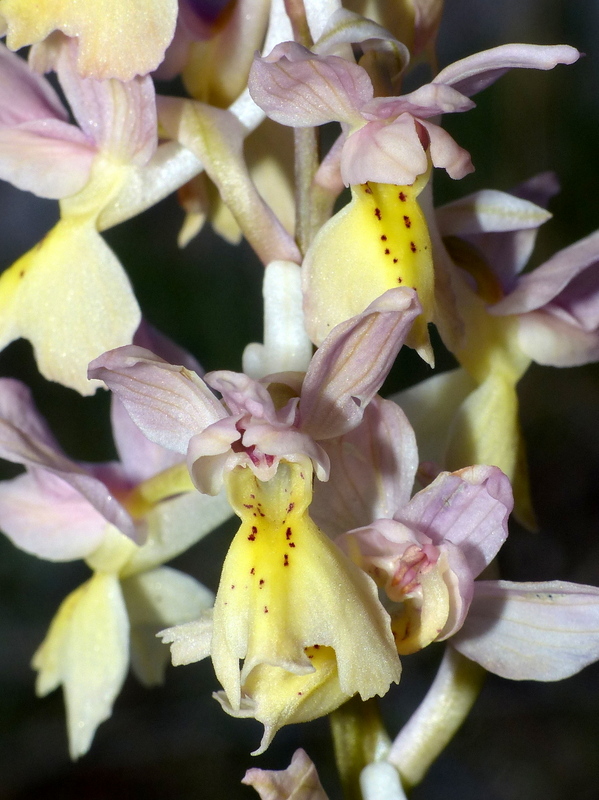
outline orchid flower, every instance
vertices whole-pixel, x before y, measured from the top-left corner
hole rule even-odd
[[[416,198],[428,181],[430,165],[445,168],[453,178],[460,178],[473,169],[468,155],[441,127],[427,120],[442,113],[468,110],[474,106],[470,96],[485,88],[512,67],[551,69],[559,63],[573,63],[580,55],[574,48],[563,46],[506,45],[467,58],[445,68],[430,83],[403,97],[375,97],[372,83],[364,68],[333,55],[318,55],[292,42],[279,44],[268,57],[256,59],[248,83],[254,99],[274,121],[301,128],[340,120],[344,129],[340,143],[333,148],[332,157],[338,158],[343,182],[352,186],[352,201],[319,230],[303,264],[307,332],[317,345],[335,324],[360,312],[377,296],[397,284],[416,287],[423,307],[423,318],[418,321],[409,341],[430,364],[434,360],[425,324],[436,317],[432,250],[427,224]]]
[[[368,508],[374,508],[385,513],[368,524],[338,535],[335,540],[358,564],[370,574],[385,593],[399,654],[411,653],[434,641],[447,640],[463,654],[499,675],[513,679],[560,680],[599,659],[599,588],[558,581],[520,584],[508,581],[475,580],[496,555],[507,538],[507,520],[514,504],[508,479],[497,467],[473,466],[451,473],[442,473],[425,489],[410,497],[409,478],[414,476],[414,467],[406,473],[403,491],[398,491],[389,479],[389,465],[405,451],[407,463],[414,463],[413,441],[404,435],[402,444],[396,444],[394,456],[383,461],[376,453],[376,433],[385,441],[385,427],[372,425],[371,447],[354,448],[347,433],[335,444],[336,468],[328,483],[318,486],[322,498],[314,513],[317,522],[328,525],[342,496],[349,495],[348,476],[361,488],[362,498],[345,512],[360,525]],[[370,478],[366,479],[367,471],[360,462],[370,463]]]
[[[516,385],[532,361],[553,366],[572,366],[597,360],[599,353],[597,304],[599,237],[597,232],[555,254],[549,261],[523,276],[519,275],[531,254],[538,227],[551,215],[527,197],[544,205],[556,189],[553,177],[545,174],[516,188],[513,194],[484,190],[437,210],[438,229],[459,269],[449,264],[453,290],[463,328],[457,339],[441,325],[441,333],[463,369],[435,376],[394,398],[401,404],[416,429],[424,459],[454,470],[471,462],[491,463],[500,467],[513,480],[519,514],[526,520],[532,521],[526,485],[526,469],[519,427]],[[448,260],[441,238],[435,241],[436,254]]]
[[[185,466],[177,464],[175,455],[152,444],[140,434],[120,404],[113,404],[113,428],[122,463],[78,464],[65,457],[33,403],[28,389],[16,380],[0,380],[0,456],[28,467],[25,474],[0,483],[0,514],[4,531],[17,547],[42,558],[57,562],[83,558],[94,573],[90,579],[64,599],[43,642],[33,657],[33,666],[38,672],[37,693],[42,696],[63,684],[71,756],[76,759],[88,750],[98,725],[110,716],[113,703],[125,680],[129,665],[146,686],[162,682],[167,655],[154,636],[164,625],[191,620],[212,603],[213,594],[189,576],[161,564],[188,548],[231,514],[224,496],[210,498],[193,493]]]
[[[191,635],[200,638],[196,646],[185,643],[190,661],[211,654],[215,671],[225,691],[217,696],[227,711],[236,716],[254,716],[266,726],[259,753],[267,747],[277,729],[286,723],[311,719],[329,711],[357,692],[363,697],[386,693],[390,683],[399,679],[399,666],[387,619],[378,601],[374,585],[318,528],[309,516],[313,470],[319,480],[327,480],[330,462],[320,442],[356,428],[388,371],[419,308],[413,292],[396,288],[380,298],[363,314],[336,327],[312,359],[305,376],[284,372],[258,381],[232,372],[207,373],[204,381],[183,368],[172,366],[137,348],[123,348],[98,358],[90,367],[90,374],[105,381],[124,403],[132,418],[150,439],[187,455],[191,476],[200,491],[215,492],[225,482],[232,507],[243,521],[225,560],[211,624],[204,619]],[[363,652],[359,663],[352,655],[356,638],[361,639]],[[167,634],[189,640],[190,628]],[[222,393],[223,404],[210,392],[209,386]],[[340,591],[345,599],[342,609],[337,601]]]
[[[99,216],[119,193],[131,170],[147,163],[156,149],[156,118],[154,92],[150,78],[138,78],[126,83],[79,78],[74,68],[75,44],[60,40],[54,66],[80,128],[68,122],[68,113],[49,83],[27,67],[26,63],[3,47],[0,51],[0,69],[3,73],[0,121],[0,168],[2,177],[41,196],[60,199],[61,219],[44,240],[4,272],[0,280],[0,306],[2,313],[0,348],[22,335],[32,342],[41,373],[87,395],[97,387],[86,380],[85,368],[90,359],[109,348],[130,342],[140,320],[140,311],[119,261],[98,234]]]

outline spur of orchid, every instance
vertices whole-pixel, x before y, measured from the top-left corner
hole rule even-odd
[[[234,776],[212,780],[215,767],[198,768],[192,796],[243,797],[251,786],[263,800],[403,800],[420,784],[468,717],[488,673],[510,681],[561,682],[599,660],[599,587],[560,573],[514,581],[502,558],[515,532],[533,548],[543,514],[535,505],[534,441],[527,441],[520,411],[519,386],[530,367],[578,367],[599,361],[599,230],[563,247],[530,270],[538,232],[551,217],[547,206],[560,189],[556,173],[524,174],[512,189],[454,189],[478,165],[465,146],[444,127],[446,115],[463,115],[476,131],[475,97],[512,70],[576,71],[581,52],[570,44],[501,44],[438,68],[435,47],[443,12],[443,0],[381,0],[344,4],[339,0],[153,0],[142,3],[0,0],[0,177],[17,189],[59,202],[54,226],[0,275],[0,348],[8,355],[26,339],[38,371],[32,392],[18,371],[0,378],[0,458],[26,470],[0,481],[0,527],[11,546],[42,561],[84,563],[57,606],[40,603],[48,629],[29,653],[39,697],[62,687],[69,757],[91,765],[96,746],[133,737],[119,716],[129,668],[144,686],[176,686],[185,670],[167,670],[167,662],[211,675],[192,689],[206,703],[200,744],[176,745],[226,768],[236,752]],[[143,302],[146,274],[132,277],[111,230],[177,193],[180,232],[170,231],[171,212],[159,220],[160,236],[185,247],[216,240],[262,288],[263,338],[207,373],[200,365],[219,361],[199,349],[194,355],[151,325]],[[113,454],[90,462],[86,441],[68,441],[43,416],[48,391],[86,411],[93,439],[109,412],[113,443],[94,451]],[[230,320],[211,315],[214,338],[227,341],[240,311],[230,302]],[[454,200],[436,204],[432,186],[438,173],[450,178]],[[419,675],[419,693],[405,713],[403,672]],[[170,772],[162,794],[192,797]],[[209,280],[202,298],[191,298],[195,310],[212,308]],[[165,281],[164,306],[181,302]],[[330,719],[332,748],[316,722]],[[225,270],[216,281],[227,292]]]

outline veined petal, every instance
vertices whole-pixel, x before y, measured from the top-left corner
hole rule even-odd
[[[190,438],[212,423],[226,416],[226,412],[201,378],[183,366],[172,365],[145,349],[135,346],[129,346],[105,353],[89,365],[89,377],[104,381],[123,403],[133,420],[150,440],[162,446],[180,453],[186,453]]]
[[[89,178],[96,151],[93,145],[77,127],[61,120],[47,119],[24,123],[8,128],[0,128],[0,178],[23,190],[30,191],[38,196],[51,199],[62,199],[82,190]]]
[[[307,676],[315,672],[304,649],[318,644],[334,649],[341,690],[347,697],[359,692],[363,698],[385,693],[391,683],[399,679],[400,667],[392,641],[388,617],[378,602],[374,583],[345,556],[312,522],[307,511],[311,498],[311,472],[308,466],[280,462],[275,478],[267,482],[260,482],[249,469],[235,470],[228,479],[230,501],[243,521],[226,557],[215,604],[212,655],[215,671],[225,690],[228,702],[235,713],[239,710],[246,681],[251,680],[254,669],[267,664],[298,676]],[[356,658],[356,642],[360,642],[360,657]],[[239,659],[245,660],[240,674]]]
[[[362,418],[365,408],[381,386],[406,338],[414,319],[421,311],[415,292],[395,287],[372,302],[364,312],[336,325],[313,356],[303,383],[299,408],[301,429],[317,440],[339,436],[357,426]]]
[[[59,97],[49,82],[30,68],[26,60],[8,50],[2,42],[0,45],[0,126],[13,126],[26,121],[53,119],[68,122],[68,114]]]
[[[110,716],[113,703],[125,679],[129,657],[129,623],[118,580],[115,575],[98,573],[66,598],[53,621],[47,636],[34,656],[32,665],[39,673],[36,686],[38,695],[43,696],[62,684],[64,689],[71,758],[75,759],[87,752],[98,725]]]
[[[403,114],[391,123],[380,120],[372,121],[349,135],[344,144],[341,155],[341,174],[344,184],[353,186],[371,181],[383,184],[395,184],[402,187],[407,184],[411,184],[428,169],[428,162],[425,150],[416,128],[416,122],[410,114]]]
[[[392,117],[396,117],[405,112],[419,118],[426,118],[446,113],[467,111],[475,107],[475,103],[451,87],[443,84],[431,83],[422,86],[410,93],[399,97],[378,97],[369,102],[361,111],[366,119],[384,119]]]
[[[551,301],[559,302],[561,293],[567,290],[570,284],[588,270],[593,270],[592,278],[587,287],[587,296],[596,296],[599,290],[599,230],[557,253],[540,267],[521,277],[514,291],[490,309],[491,313],[502,315],[519,314],[540,309]]]
[[[198,618],[205,609],[212,606],[214,594],[193,578],[177,570],[164,566],[123,579],[121,585],[131,626],[131,665],[134,672],[144,685],[151,686],[162,682],[169,652],[156,635],[164,626],[189,622]]]
[[[416,289],[423,312],[416,323],[406,344],[419,349],[420,354],[430,363],[432,359],[426,323],[432,318],[434,302],[434,277],[431,245],[427,224],[416,198],[420,187],[379,184],[367,184],[352,188],[352,201],[322,227],[307,252],[303,267],[304,293],[304,309],[308,334],[317,345],[321,344],[334,326],[363,312],[371,302],[391,288],[401,286]]]
[[[98,547],[102,540],[107,523],[106,518],[98,512],[82,494],[52,473],[39,469],[33,469],[30,474],[22,475],[12,480],[0,482],[0,513],[3,531],[18,548],[42,558],[54,561],[67,561],[86,557]]]
[[[486,88],[509,70],[515,68],[529,68],[547,70],[552,69],[559,64],[571,64],[578,60],[580,53],[574,48],[567,45],[558,45],[552,46],[525,44],[507,44],[478,53],[455,62],[439,72],[432,83],[442,83],[452,86],[463,94],[470,96]]]
[[[513,500],[509,480],[497,467],[483,466],[467,467],[454,473],[441,473],[431,485],[417,493],[407,505],[396,512],[395,519],[424,533],[437,545],[448,541],[459,547],[464,554],[474,577],[478,575],[493,559],[507,538],[507,521],[513,507]]]
[[[44,40],[53,30],[60,30],[68,36],[77,38],[79,46],[77,65],[81,75],[92,75],[97,79],[116,78],[127,80],[154,70],[162,60],[164,52],[174,33],[178,7],[176,0],[133,0],[125,6],[118,0],[102,0],[91,2],[72,3],[68,0],[48,0],[41,6],[33,6],[26,0],[1,0],[0,13],[7,21],[7,45],[14,50]]]
[[[533,583],[517,583],[506,581],[481,581],[475,583],[475,594],[465,623],[460,632],[452,639],[452,643],[460,652],[496,674],[514,680],[554,681],[569,677],[599,659],[599,588],[560,581]]]
[[[313,764],[303,749],[297,749],[294,754],[290,765],[287,769],[278,771],[264,770],[255,768],[248,770],[242,780],[243,784],[251,786],[257,791],[262,800],[306,800],[328,800]]]
[[[465,236],[495,232],[518,231],[538,227],[551,218],[551,213],[534,203],[509,193],[495,190],[482,190],[459,199],[436,209],[435,214],[441,235]]]
[[[55,65],[58,77],[75,117],[86,136],[98,149],[110,154],[114,158],[129,164],[142,165],[148,162],[157,147],[157,124],[155,94],[152,79],[148,76],[144,78],[134,78],[125,82],[118,80],[98,80],[91,77],[83,78],[77,73],[75,60],[78,51],[74,40],[61,43]]]
[[[93,393],[98,386],[87,381],[86,375],[88,362],[104,351],[130,342],[140,320],[140,313],[129,283],[119,262],[95,229],[92,222],[64,219],[32,250],[21,258],[0,276],[0,311],[3,322],[0,326],[0,349],[21,335],[32,342],[39,370],[46,378],[60,382],[86,395]]]
[[[375,396],[366,408],[360,425],[341,436],[321,443],[331,461],[330,478],[325,482],[316,482],[310,512],[317,525],[333,538],[343,532],[369,524],[374,519],[391,518],[397,509],[409,502],[418,462],[418,454],[414,432],[402,410],[394,403]]]
[[[337,56],[318,56],[295,42],[286,42],[276,46],[266,58],[256,57],[251,69],[248,84],[251,96],[270,118],[282,124],[297,127],[317,126],[332,121],[341,121],[356,125],[362,124],[360,108],[373,97],[373,87],[367,72],[361,67]]]

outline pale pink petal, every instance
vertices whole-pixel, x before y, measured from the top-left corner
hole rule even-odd
[[[230,371],[221,370],[208,373],[205,377],[206,382],[209,386],[222,394],[224,401],[232,414],[247,413],[255,417],[269,419],[274,422],[275,416],[275,411],[273,402],[266,388],[259,382],[243,374]]]
[[[211,495],[217,494],[222,487],[224,471],[242,463],[249,462],[248,456],[243,452],[233,452],[231,447],[234,442],[240,442],[241,434],[237,427],[239,416],[225,416],[195,435],[190,439],[187,451],[187,461],[190,473],[194,483],[200,492]]]
[[[434,78],[433,83],[441,83],[452,86],[463,94],[470,96],[486,88],[511,68],[530,68],[548,70],[559,64],[571,64],[578,60],[580,53],[574,48],[567,45],[558,45],[552,46],[525,44],[507,44],[478,53],[455,62],[444,69]]]
[[[305,377],[300,400],[301,430],[317,440],[340,436],[358,425],[363,415],[366,406],[380,388],[416,317],[421,311],[416,292],[406,288],[395,288],[388,291],[368,306],[363,313],[336,326],[315,353]]]
[[[466,468],[455,473],[443,473],[427,488],[417,493],[407,506],[396,513],[396,519],[427,534],[437,546],[447,540],[461,548],[475,578],[495,556],[507,537],[507,521],[513,507],[513,499],[509,480],[497,467],[475,466]]]
[[[0,483],[0,517],[3,531],[18,548],[42,558],[54,561],[67,561],[87,557],[101,544],[108,521],[75,489],[52,473],[39,469],[32,469],[30,473]]]
[[[48,471],[67,483],[108,521],[131,538],[138,540],[144,533],[136,528],[130,516],[115,498],[110,489],[81,466],[64,456],[34,406],[28,388],[16,381],[5,379],[0,382],[0,457],[15,463]]]
[[[545,366],[564,367],[578,366],[599,361],[599,335],[595,332],[586,332],[576,325],[551,312],[550,305],[547,310],[538,311],[522,314],[519,318],[518,343],[524,353],[537,363]]]
[[[481,581],[475,583],[475,592],[468,616],[462,628],[452,640],[452,644],[464,655],[480,664],[488,670],[503,677],[516,680],[554,681],[569,677],[599,659],[599,588],[560,581],[536,583],[515,583],[507,581]]]
[[[540,267],[525,275],[519,280],[515,290],[491,309],[492,314],[517,314],[540,309],[551,301],[559,301],[559,297],[569,284],[586,270],[592,271],[589,277],[592,281],[590,285],[585,287],[587,296],[591,294],[596,296],[599,289],[599,275],[596,268],[599,263],[599,230],[557,253]]]
[[[426,118],[446,113],[467,111],[475,107],[475,103],[451,87],[443,84],[430,83],[422,86],[413,92],[399,97],[377,97],[372,100],[361,109],[364,118],[370,120],[385,119],[396,117],[405,112],[409,113],[418,118]]]
[[[78,127],[56,119],[45,119],[20,124],[14,127],[0,128],[0,179],[5,180],[22,190],[30,191],[38,196],[53,199],[61,199],[80,191],[88,181],[92,162],[97,152]]]
[[[370,122],[360,129],[348,136],[343,146],[341,157],[341,176],[345,185],[357,185],[370,181],[400,185],[411,185],[421,173],[426,172],[428,165],[425,149],[419,136],[416,122],[410,114],[402,114],[396,120],[388,124],[382,121]]]
[[[441,127],[429,122],[420,122],[428,133],[430,144],[430,154],[432,162],[435,167],[445,169],[451,178],[458,180],[473,172],[474,168],[469,153],[458,145],[452,137]]]
[[[180,453],[186,453],[190,438],[226,414],[220,403],[200,378],[182,366],[171,365],[143,348],[131,345],[109,351],[90,363],[89,376],[104,381],[123,403],[131,417],[149,439],[157,444]]]
[[[23,122],[42,119],[54,119],[68,122],[68,113],[50,83],[31,69],[25,60],[8,50],[4,44],[0,42],[0,127],[12,126]]]
[[[290,766],[284,770],[276,771],[253,768],[247,771],[242,781],[243,784],[251,786],[257,791],[260,796],[261,800],[312,800],[328,800],[320,781],[314,765],[303,749],[299,749],[294,752]]]
[[[101,149],[122,160],[139,165],[147,163],[157,147],[157,120],[154,87],[150,77],[136,78],[126,82],[115,80],[97,80],[93,78],[83,78],[78,74],[76,64],[77,44],[71,39],[61,47],[56,66],[58,77],[75,117],[84,133]]]
[[[297,43],[287,42],[277,45],[267,58],[256,57],[251,69],[248,84],[251,96],[270,118],[284,125],[302,127],[319,125],[332,121],[340,121],[352,124],[361,124],[360,108],[373,97],[373,87],[366,71],[357,65],[336,56],[317,56]]]
[[[403,411],[394,403],[375,396],[365,410],[361,424],[342,436],[324,441],[322,445],[332,463],[328,482],[315,482],[310,514],[319,527],[332,537],[349,530],[367,525],[374,519],[391,518],[397,509],[408,504],[418,464],[418,453],[414,433]]]

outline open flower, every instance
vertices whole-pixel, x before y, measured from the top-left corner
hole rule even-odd
[[[79,464],[64,456],[35,407],[24,384],[6,378],[0,382],[0,456],[28,467],[25,474],[0,484],[0,521],[5,534],[21,549],[51,561],[65,561],[82,558],[93,571],[93,576],[64,600],[52,622],[48,634],[34,656],[33,665],[38,672],[37,693],[42,696],[63,684],[71,757],[77,758],[88,750],[98,725],[109,717],[130,665],[143,684],[150,685],[161,682],[166,662],[166,652],[155,639],[155,633],[165,625],[193,619],[211,603],[214,595],[192,578],[161,564],[183,551],[230,515],[230,508],[224,497],[210,498],[193,493],[184,464],[177,464],[173,454],[152,444],[139,433],[122,407],[115,405],[113,412],[114,435],[123,463]]]
[[[379,299],[365,313],[335,328],[311,361],[306,374],[282,373],[256,381],[238,373],[208,373],[205,383],[185,369],[156,359],[150,352],[129,347],[104,355],[90,366],[91,375],[104,379],[120,398],[145,434],[187,454],[191,475],[201,491],[216,491],[224,480],[231,504],[242,521],[225,560],[211,624],[206,618],[192,631],[187,625],[166,635],[171,642],[184,638],[185,662],[210,654],[224,691],[219,697],[226,710],[237,716],[254,716],[266,725],[260,751],[266,748],[278,728],[290,722],[302,721],[327,713],[356,692],[365,698],[386,692],[391,682],[399,680],[400,669],[386,614],[378,600],[374,583],[348,560],[309,517],[313,470],[321,481],[328,477],[330,463],[321,443],[357,427],[382,382],[419,308],[413,292],[398,288]],[[223,405],[209,392],[208,385],[222,392]],[[356,637],[360,639],[360,659],[355,658]],[[188,640],[195,634],[201,640],[195,645]]]

